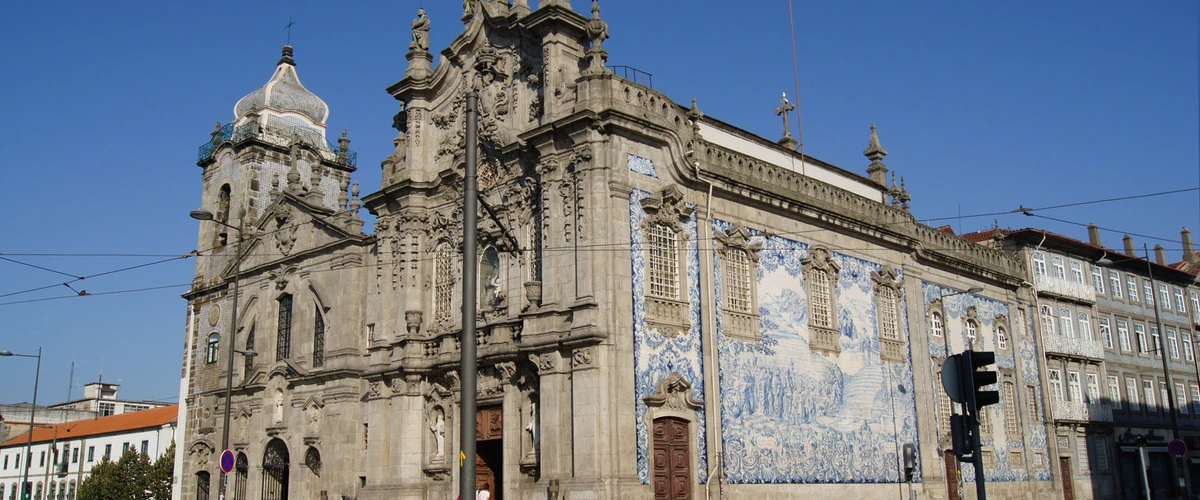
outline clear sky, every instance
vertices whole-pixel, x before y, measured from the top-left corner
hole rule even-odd
[[[176,260],[73,282],[70,287],[98,295],[18,303],[73,295],[63,281],[184,255],[196,248],[198,224],[187,215],[201,200],[196,151],[217,122],[230,122],[235,101],[265,83],[275,68],[289,16],[296,21],[290,36],[302,82],[331,106],[330,137],[347,128],[359,157],[357,178],[366,194],[379,188],[379,163],[392,148],[391,118],[399,106],[383,89],[403,76],[411,20],[422,6],[432,20],[431,46],[440,51],[462,30],[460,2],[382,2],[13,2],[0,19],[0,134],[5,138],[2,159],[0,256],[47,269],[0,260],[0,348],[26,354],[44,347],[39,404],[66,400],[72,358],[77,385],[99,379],[122,383],[121,398],[177,400],[187,307],[180,297],[194,273],[194,260]],[[869,125],[877,124],[889,168],[906,178],[915,216],[969,231],[991,227],[1042,227],[1085,240],[1086,229],[1063,222],[1019,215],[956,217],[1191,188],[1200,185],[1196,2],[1034,2],[862,1],[848,2],[796,1],[793,11],[805,153],[855,172],[865,172]],[[705,113],[773,140],[782,136],[782,122],[774,113],[781,92],[795,93],[787,0],[743,2],[682,0],[604,0],[602,16],[610,25],[609,64],[631,66],[653,74],[653,86],[682,104],[695,97]],[[1115,229],[1103,234],[1105,244],[1119,248],[1122,233],[1137,233],[1136,243],[1163,244],[1171,261],[1181,260],[1180,227],[1189,226],[1200,240],[1200,195],[1187,193],[1037,212],[1057,219]],[[0,358],[0,404],[30,400],[34,359]],[[575,9],[587,13],[591,2],[574,0]],[[98,294],[167,286],[156,290],[104,295]]]

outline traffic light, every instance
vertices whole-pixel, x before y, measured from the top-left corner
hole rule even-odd
[[[22,500],[31,500],[32,482],[25,482],[24,485],[22,495]]]
[[[970,412],[977,417],[980,408],[990,405],[998,404],[1000,399],[999,392],[994,390],[980,390],[984,387],[997,383],[997,372],[985,369],[995,363],[995,353],[988,351],[968,351],[964,353],[963,359],[967,361],[965,373],[969,378],[968,388],[973,392],[970,403]]]
[[[966,416],[954,414],[950,418],[952,449],[955,456],[960,460],[969,461],[973,460],[973,428]]]

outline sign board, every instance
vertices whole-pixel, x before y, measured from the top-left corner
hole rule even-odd
[[[1176,439],[1169,442],[1167,446],[1167,450],[1170,455],[1176,458],[1181,458],[1187,453],[1187,448],[1184,442],[1180,440]]]
[[[220,462],[221,469],[224,473],[228,474],[233,470],[235,461],[234,460],[234,455],[232,451],[227,449],[223,451],[221,455]]]

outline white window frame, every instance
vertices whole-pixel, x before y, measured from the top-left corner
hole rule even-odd
[[[1003,350],[1007,349],[1007,334],[1006,329],[1002,326],[998,326],[996,329],[996,345],[998,350]]]
[[[682,288],[680,281],[680,255],[679,235],[675,228],[663,223],[649,224],[646,234],[647,259],[646,264],[646,293],[651,296],[679,301]]]
[[[937,311],[933,311],[930,315],[930,328],[931,336],[936,337],[943,337],[944,323],[941,313]]]
[[[1128,325],[1125,321],[1117,320],[1117,327],[1119,344],[1122,351],[1133,351],[1129,333]]]
[[[1178,287],[1173,287],[1175,302],[1175,308],[1177,312],[1182,313],[1186,313],[1186,306],[1185,306],[1183,289]]]
[[[1109,319],[1105,317],[1099,317],[1097,318],[1099,333],[1105,344],[1105,348],[1111,349],[1114,347],[1113,342],[1112,328]]]
[[[1052,394],[1052,397],[1055,402],[1060,402],[1064,401],[1064,391],[1061,371],[1057,369],[1048,369],[1049,377],[1049,382]]]
[[[1100,403],[1101,399],[1100,391],[1098,381],[1098,375],[1093,373],[1086,373],[1087,398],[1088,398],[1086,402],[1091,405],[1096,405]]]
[[[1126,280],[1128,292],[1128,300],[1131,302],[1138,302],[1138,293],[1137,278],[1132,275],[1127,275]]]
[[[1045,336],[1055,334],[1056,330],[1055,326],[1056,320],[1056,316],[1052,307],[1048,305],[1041,305],[1039,309],[1042,320],[1042,334]]]
[[[1083,398],[1081,377],[1079,371],[1067,371],[1068,379],[1068,393],[1067,395],[1070,401],[1075,402],[1084,402]]]
[[[1193,362],[1195,358],[1193,346],[1191,340],[1191,335],[1186,332],[1181,333],[1182,338],[1181,341],[1183,345],[1183,349],[1186,361]]]
[[[1190,384],[1190,390],[1192,399],[1192,403],[1193,407],[1192,410],[1194,414],[1200,415],[1200,385],[1194,384]]]
[[[976,323],[972,320],[967,320],[965,330],[965,335],[967,340],[969,344],[974,344],[978,337],[978,328]]]
[[[1175,383],[1176,409],[1180,415],[1188,415],[1188,405],[1186,389],[1184,383]]]
[[[1092,341],[1093,339],[1091,327],[1090,316],[1087,312],[1081,312],[1078,313],[1079,328],[1078,329],[1080,337],[1088,341]]]
[[[1192,306],[1192,314],[1197,315],[1200,311],[1200,294],[1196,291],[1190,291],[1190,298]]]
[[[1148,412],[1157,410],[1157,404],[1156,400],[1157,396],[1155,393],[1155,380],[1142,380],[1143,399],[1144,399],[1145,406]]]
[[[1073,315],[1069,309],[1064,307],[1059,309],[1060,325],[1062,335],[1069,338],[1074,338],[1074,331],[1073,327],[1074,319]]]
[[[1161,301],[1160,305],[1164,310],[1168,310],[1171,308],[1170,301],[1170,294],[1168,288],[1166,284],[1161,283],[1157,286],[1159,286],[1159,294]]]
[[[1099,268],[1093,267],[1092,269],[1093,287],[1097,294],[1105,294],[1105,288],[1103,274]]]
[[[1003,381],[1002,386],[1003,409],[1004,415],[1006,439],[1015,439],[1020,435],[1020,431],[1018,417],[1018,411],[1016,404],[1015,384],[1010,381]]]
[[[1082,269],[1082,265],[1079,261],[1071,260],[1069,264],[1070,264],[1071,272],[1073,277],[1077,283],[1081,284],[1085,283]]]
[[[1056,256],[1052,256],[1052,265],[1055,277],[1059,279],[1066,279],[1066,274],[1064,260],[1061,256],[1054,255]]]
[[[1147,343],[1145,326],[1141,324],[1134,324],[1134,330],[1139,349],[1138,354],[1149,353],[1149,348]]]
[[[1107,376],[1107,381],[1110,401],[1111,400],[1113,409],[1121,409],[1122,407],[1120,390],[1118,377],[1114,376]]]
[[[1139,391],[1142,389],[1138,386],[1137,379],[1129,377],[1125,377],[1128,406],[1130,411],[1140,411]]]
[[[1180,352],[1178,342],[1177,332],[1169,329],[1167,331],[1168,352],[1172,359],[1180,359]]]
[[[1122,285],[1119,273],[1115,271],[1109,271],[1109,275],[1111,288],[1112,292],[1112,297],[1117,298],[1122,298]]]
[[[1151,337],[1154,349],[1151,355],[1160,357],[1164,355],[1163,351],[1164,349],[1163,342],[1162,344],[1161,334],[1156,326],[1150,326],[1151,333]]]
[[[1034,268],[1035,274],[1044,276],[1047,275],[1047,271],[1045,258],[1043,253],[1039,252],[1035,252],[1033,255]]]
[[[1154,297],[1154,293],[1152,283],[1148,280],[1143,280],[1143,290],[1145,298],[1145,304],[1149,306],[1154,305],[1156,301]]]

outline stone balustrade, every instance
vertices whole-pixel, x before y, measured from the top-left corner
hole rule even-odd
[[[1071,279],[1059,278],[1055,276],[1045,275],[1036,275],[1036,285],[1039,293],[1043,293],[1095,303],[1096,299],[1095,291],[1092,284],[1089,282],[1080,283]]]
[[[1054,334],[1043,336],[1043,342],[1044,348],[1048,355],[1061,355],[1076,358],[1083,358],[1100,360],[1104,359],[1104,351],[1103,346],[1099,340],[1092,340],[1075,337],[1070,337]]]
[[[1069,401],[1054,401],[1051,406],[1052,414],[1055,421],[1091,422],[1112,422],[1112,411],[1110,406],[1103,404],[1088,404],[1083,402]]]

